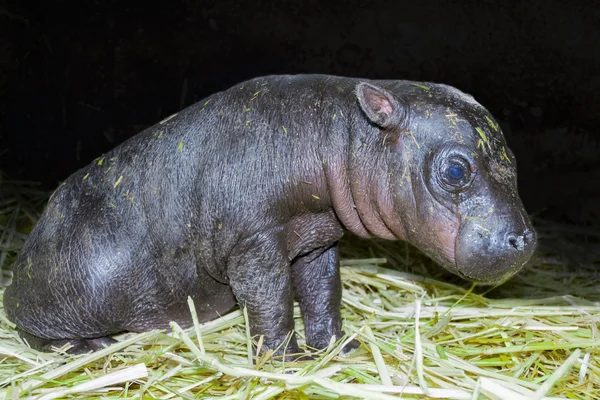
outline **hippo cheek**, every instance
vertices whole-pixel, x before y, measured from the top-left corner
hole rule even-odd
[[[459,231],[459,223],[457,219],[453,220],[449,219],[442,223],[436,223],[433,235],[437,244],[437,253],[439,254],[438,258],[441,258],[440,262],[448,269],[454,272],[456,261],[455,247],[456,241]]]
[[[449,271],[457,274],[461,273],[456,268],[456,256],[455,251],[457,238],[459,234],[460,223],[458,217],[452,214],[446,214],[440,213],[435,219],[434,216],[421,227],[427,226],[430,229],[422,229],[418,231],[420,237],[412,237],[413,241],[422,251]]]
[[[535,249],[537,240],[536,233],[530,225],[528,219],[519,217],[513,221],[509,218],[492,218],[482,221],[466,221],[461,227],[456,244],[456,266],[460,276],[480,283],[489,284],[501,282],[507,279],[517,272],[531,257]]]

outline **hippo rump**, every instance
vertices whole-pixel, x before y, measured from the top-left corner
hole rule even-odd
[[[454,274],[485,284],[503,281],[520,269],[533,253],[537,238],[517,192],[516,162],[494,117],[470,96],[448,85],[395,80],[371,80],[319,75],[259,77],[214,94],[134,136],[74,174],[58,187],[14,264],[14,278],[4,295],[5,312],[31,346],[45,351],[71,341],[73,353],[84,352],[114,341],[110,334],[166,328],[171,320],[190,327],[188,296],[193,299],[201,322],[211,320],[239,305],[247,308],[252,336],[264,335],[263,348],[289,354],[300,352],[294,333],[293,304],[294,294],[300,303],[308,346],[321,349],[343,335],[340,312],[341,294],[338,242],[346,230],[359,236],[407,240]]]

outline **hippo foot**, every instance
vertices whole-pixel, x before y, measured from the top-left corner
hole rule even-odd
[[[309,346],[309,348],[314,349],[315,352],[308,353],[297,355],[295,361],[307,361],[314,360],[324,355],[324,351],[329,347],[323,346],[320,351],[318,347]],[[355,349],[359,347],[361,343],[357,340],[353,339],[342,348],[338,355],[345,356],[350,353]]]
[[[289,344],[285,350],[285,352],[282,347],[275,351],[271,357],[271,359],[277,362],[293,362],[300,361],[311,360],[310,355],[303,350],[296,344]]]
[[[309,348],[319,351],[324,351],[329,348],[332,335],[322,335],[316,338],[313,338],[312,342],[307,343]],[[349,353],[353,350],[359,347],[361,343],[358,340],[354,339],[349,342],[345,344],[340,353],[341,355],[345,355]],[[339,340],[340,337],[342,342],[346,340],[345,333],[342,331],[340,331],[334,335]],[[339,341],[335,343],[338,345]]]
[[[323,355],[322,351],[312,352],[305,352],[298,347],[292,348],[288,347],[285,354],[280,351],[274,354],[273,358],[278,361],[292,362],[303,361],[311,361],[315,360]],[[339,354],[344,356],[348,354],[360,346],[361,343],[358,340],[354,339],[346,344]],[[308,347],[312,349],[317,349],[326,350],[328,346],[322,346],[318,347],[310,346]]]
[[[301,350],[293,354],[287,354],[283,356],[275,357],[273,358],[276,360],[282,362],[298,362],[313,361],[318,357],[314,354],[308,353]]]
[[[44,339],[18,329],[19,334],[26,342],[30,347],[36,350],[44,352],[54,352],[53,348],[58,348],[62,347],[68,343],[72,345],[66,352],[67,354],[78,355],[100,350],[118,342],[110,336],[88,339],[81,338],[77,339],[55,339],[57,340]]]

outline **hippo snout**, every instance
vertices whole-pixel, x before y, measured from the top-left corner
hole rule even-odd
[[[523,218],[523,222],[510,224],[492,223],[485,224],[476,221],[467,223],[462,227],[456,242],[456,268],[459,275],[477,282],[489,284],[504,281],[518,271],[531,257],[535,250],[537,243],[537,235],[527,219]],[[501,227],[494,231],[488,227],[495,225]]]

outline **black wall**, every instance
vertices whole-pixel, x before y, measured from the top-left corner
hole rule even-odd
[[[84,1],[8,2],[0,7],[0,169],[14,179],[38,180],[50,189],[78,168],[145,127],[215,91],[254,76],[278,73],[324,73],[375,78],[393,78],[446,82],[472,94],[502,121],[507,138],[519,161],[520,189],[529,211],[545,210],[545,216],[583,224],[600,223],[600,140],[597,134],[600,118],[600,1],[541,0],[516,2],[487,0],[341,1],[200,1],[138,2],[116,1]]]

